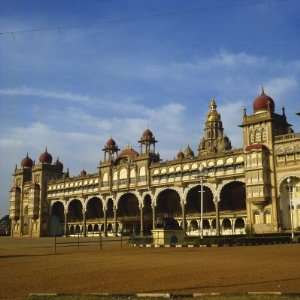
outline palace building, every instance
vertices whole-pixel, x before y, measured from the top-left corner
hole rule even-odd
[[[111,137],[103,147],[103,158],[99,163],[97,172],[90,174],[83,170],[78,176],[70,176],[69,171],[65,172],[61,160],[53,161],[51,154],[46,150],[41,154],[37,164],[27,155],[14,170],[9,202],[10,206],[11,235],[15,237],[27,236],[38,237],[57,234],[64,235],[93,235],[100,231],[107,235],[134,234],[147,235],[160,224],[164,218],[171,218],[189,235],[198,235],[201,229],[204,235],[233,235],[251,233],[274,233],[300,229],[300,133],[294,133],[283,108],[281,113],[276,112],[274,100],[262,90],[261,94],[253,100],[253,112],[248,115],[245,109],[240,126],[244,144],[238,149],[233,149],[230,140],[224,133],[221,117],[214,99],[210,102],[203,134],[196,153],[188,146],[177,154],[176,159],[165,161],[161,160],[156,148],[157,141],[152,131],[148,129],[143,132],[139,141],[140,149],[136,150],[129,146],[121,150]],[[200,222],[201,209],[204,214]]]

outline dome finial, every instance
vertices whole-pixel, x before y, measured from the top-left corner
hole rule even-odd
[[[210,104],[210,109],[212,110],[216,110],[217,107],[216,102],[216,101],[215,97],[212,97]]]
[[[261,87],[261,95],[265,95],[265,92],[263,84]]]

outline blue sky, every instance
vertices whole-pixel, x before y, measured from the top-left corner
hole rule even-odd
[[[158,149],[163,159],[172,159],[179,150],[189,144],[196,150],[200,139],[209,101],[212,97],[216,97],[226,132],[236,148],[241,146],[241,129],[237,127],[241,121],[243,106],[250,114],[253,100],[263,84],[267,93],[275,99],[277,113],[284,105],[289,119],[296,131],[300,131],[300,120],[294,113],[300,110],[300,16],[300,4],[299,0],[215,1],[135,0],[43,1],[22,1],[2,0],[0,14],[0,33],[0,53],[0,153],[1,161],[0,184],[0,216],[7,212],[8,206],[8,193],[13,168],[28,153],[36,161],[46,145],[55,159],[58,155],[74,176],[83,168],[94,173],[102,155],[101,150],[108,137],[113,136],[121,148],[128,144],[137,147],[137,141],[145,128],[150,127],[159,141]],[[13,34],[4,33],[17,31]]]

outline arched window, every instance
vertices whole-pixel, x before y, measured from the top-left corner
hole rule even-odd
[[[252,130],[250,132],[250,144],[253,144],[254,142],[254,134]]]
[[[272,220],[270,211],[268,210],[267,209],[264,213],[264,223],[267,224],[271,224]]]
[[[118,180],[118,173],[116,170],[113,174],[113,179],[114,181]]]
[[[139,176],[142,177],[146,176],[146,169],[143,165],[139,170]]]
[[[261,223],[260,220],[260,212],[259,211],[255,211],[254,214],[254,224],[260,224]]]
[[[258,128],[255,132],[255,142],[257,143],[261,142],[261,133],[259,129]]]
[[[267,133],[265,128],[262,128],[261,134],[262,136],[262,141],[265,142],[267,141]]]
[[[130,178],[135,178],[136,177],[136,173],[135,169],[131,169],[130,174]]]
[[[123,168],[120,170],[120,172],[119,176],[121,180],[124,179],[128,178],[127,177],[127,169]]]
[[[107,182],[108,180],[108,173],[107,172],[103,174],[102,182],[103,180],[103,182]]]

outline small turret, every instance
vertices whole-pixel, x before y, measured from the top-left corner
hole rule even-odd
[[[144,154],[155,153],[155,145],[157,142],[151,130],[150,129],[146,129],[143,133],[142,136],[138,142],[141,144],[141,154]]]
[[[112,138],[110,138],[106,143],[103,149],[102,149],[104,152],[104,161],[110,161],[116,159],[118,154],[119,149],[114,139]]]

